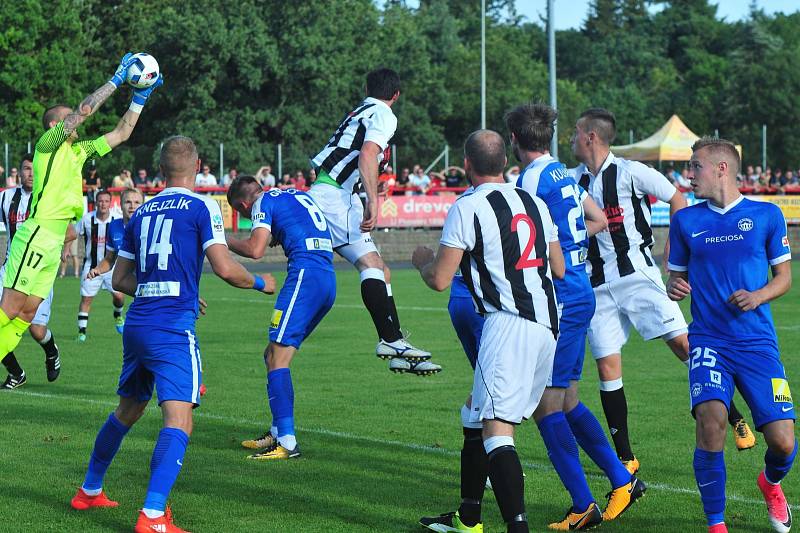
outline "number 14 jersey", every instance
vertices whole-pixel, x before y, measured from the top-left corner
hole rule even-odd
[[[213,244],[226,245],[223,220],[219,206],[216,201],[183,188],[174,187],[166,189],[138,208],[125,228],[125,235],[118,256],[134,261],[137,284],[136,295],[126,316],[126,325],[168,327],[178,329],[194,329],[198,311],[199,282],[206,249]]]

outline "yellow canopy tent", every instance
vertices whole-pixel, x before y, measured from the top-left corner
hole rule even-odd
[[[677,115],[673,115],[659,130],[649,137],[633,144],[614,146],[610,147],[614,154],[629,159],[643,161],[688,161],[691,157],[692,152],[691,147],[699,137],[690,130]]]

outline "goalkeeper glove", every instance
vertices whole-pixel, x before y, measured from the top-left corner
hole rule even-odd
[[[116,89],[120,85],[125,82],[127,75],[127,71],[132,62],[131,58],[133,54],[129,52],[124,55],[119,64],[113,76],[109,81]]]
[[[136,111],[140,111],[153,91],[158,87],[163,86],[163,73],[161,73],[155,83],[149,87],[140,89],[134,89],[130,108]]]

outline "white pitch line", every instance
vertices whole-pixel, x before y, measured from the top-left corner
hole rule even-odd
[[[320,428],[296,427],[297,431],[349,440],[357,440],[379,445],[392,446],[430,453],[454,457],[460,456],[460,451],[439,448],[413,443],[379,438]],[[29,391],[0,392],[0,394],[15,394],[38,398],[67,400],[109,407],[116,407],[118,403],[101,400],[97,400],[69,395],[60,395]],[[264,426],[249,419],[242,419],[209,413],[194,411],[193,416],[243,425],[256,426]],[[700,495],[696,489],[680,487],[654,482],[646,482],[648,487],[667,492],[697,496]],[[763,504],[763,500],[743,497],[735,494],[729,494],[725,497],[731,501],[748,504],[758,505]],[[554,472],[552,465],[526,461],[522,461],[522,465],[532,470]],[[587,474],[587,477],[598,479],[606,479],[605,475],[595,474]],[[800,505],[794,504],[789,506],[794,510],[800,510]],[[153,404],[149,409],[158,409]]]

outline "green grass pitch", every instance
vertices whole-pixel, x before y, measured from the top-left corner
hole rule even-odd
[[[392,282],[403,326],[412,332],[412,342],[433,352],[445,371],[431,378],[391,374],[374,353],[375,333],[367,312],[362,307],[356,271],[341,269],[336,305],[296,356],[292,369],[296,395],[296,420],[303,457],[295,461],[266,463],[246,461],[240,440],[260,434],[269,422],[262,354],[275,297],[232,288],[210,275],[204,275],[201,292],[209,303],[208,315],[199,320],[197,330],[208,392],[195,416],[195,428],[182,472],[170,499],[178,525],[194,532],[247,531],[286,532],[376,532],[421,531],[417,518],[454,509],[459,501],[460,407],[471,386],[471,372],[445,312],[448,295],[427,290],[414,270],[395,270]],[[0,512],[1,531],[131,531],[146,490],[150,456],[160,424],[159,412],[153,406],[127,437],[106,478],[105,490],[121,504],[115,509],[75,512],[68,503],[82,479],[97,430],[116,404],[115,389],[121,362],[121,337],[114,331],[109,294],[101,293],[94,302],[86,344],[75,343],[78,284],[74,278],[57,281],[51,326],[62,352],[62,375],[56,383],[46,383],[42,351],[27,335],[16,352],[29,377],[22,389],[0,394],[0,462],[3,466]],[[641,478],[649,484],[648,494],[618,521],[601,526],[604,531],[646,532],[705,531],[705,523],[691,468],[694,438],[685,371],[661,341],[645,343],[635,335],[624,351],[625,381],[630,410],[632,444],[642,463]],[[570,500],[551,467],[533,421],[518,427],[516,441],[526,472],[526,504],[532,531],[545,531],[547,522],[561,518]],[[756,449],[738,453],[730,436],[726,447],[728,501],[727,522],[733,531],[770,531],[763,502],[754,480],[763,464],[764,442],[759,433]],[[798,288],[773,304],[784,362],[790,378],[799,379],[797,346],[800,336]],[[596,372],[589,356],[584,369],[583,398],[605,425],[599,403]],[[505,531],[492,493],[487,491],[484,502],[484,525],[488,532]],[[608,486],[598,469],[582,454],[594,495],[603,506]],[[800,474],[793,472],[783,483],[788,499],[796,504],[800,495]]]

